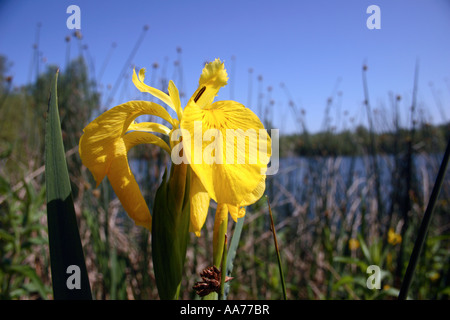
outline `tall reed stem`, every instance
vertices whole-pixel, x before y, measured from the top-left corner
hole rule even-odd
[[[450,149],[450,141],[449,139],[446,149],[429,201],[419,229],[418,236],[415,243],[400,291],[398,298],[400,300],[405,300],[407,296],[414,274],[415,269],[423,247],[425,242],[428,230],[437,199],[439,195],[449,161]]]
[[[271,230],[273,234],[274,241],[277,257],[278,264],[280,275],[282,287],[283,295],[284,300],[287,300],[286,288],[285,283],[284,277],[281,260],[278,244],[276,234],[272,213],[268,197],[266,196],[267,201],[268,205],[271,222]]]

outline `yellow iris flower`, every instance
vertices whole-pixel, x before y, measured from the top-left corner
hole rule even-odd
[[[360,244],[358,240],[353,238],[351,238],[350,240],[349,238],[348,246],[349,244],[349,249],[352,251],[357,250],[360,246]]]
[[[223,62],[217,59],[205,66],[200,77],[198,89],[194,92],[183,111],[180,101],[179,93],[174,83],[169,81],[168,94],[144,84],[145,68],[133,73],[133,82],[140,91],[149,93],[163,102],[176,112],[177,118],[172,118],[167,110],[159,104],[147,101],[130,101],[110,109],[91,122],[85,129],[79,144],[79,152],[83,163],[93,175],[98,186],[106,175],[128,215],[139,225],[151,229],[151,214],[128,163],[127,153],[133,146],[146,143],[158,145],[172,155],[176,146],[178,151],[183,150],[183,155],[191,167],[192,171],[190,182],[190,230],[198,236],[205,221],[211,198],[218,203],[216,222],[226,219],[229,212],[234,221],[245,214],[245,207],[257,201],[264,193],[266,172],[271,153],[271,140],[267,134],[261,135],[264,127],[258,117],[249,109],[235,101],[213,101],[220,88],[227,84],[228,77]],[[147,122],[136,123],[135,119],[142,115],[154,115],[166,121],[169,125]],[[170,136],[170,145],[152,132]],[[174,133],[177,128],[181,131],[181,139],[176,140]],[[228,161],[208,161],[212,158]],[[251,133],[255,133],[256,139],[252,139]],[[234,152],[230,161],[230,150]],[[230,140],[230,130],[234,134]],[[200,131],[196,130],[201,123]],[[198,138],[198,131],[202,136]]]
[[[388,243],[393,244],[391,245],[396,245],[402,242],[402,236],[399,234],[395,232],[393,228],[390,228],[388,232]]]

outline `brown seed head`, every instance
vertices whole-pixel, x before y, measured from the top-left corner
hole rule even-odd
[[[197,282],[193,287],[197,294],[201,297],[205,296],[212,292],[219,293],[220,289],[221,281],[221,271],[214,266],[204,269],[200,274],[203,281]],[[225,282],[227,282],[234,278],[231,277],[226,277]]]

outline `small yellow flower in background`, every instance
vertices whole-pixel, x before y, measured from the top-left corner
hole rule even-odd
[[[358,240],[353,238],[349,240],[349,249],[352,251],[357,250],[360,246],[360,244]]]
[[[388,232],[388,243],[389,243],[393,245],[397,245],[397,244],[401,243],[402,239],[401,235],[395,232],[393,228],[390,228]]]
[[[440,274],[438,272],[434,271],[432,272],[428,275],[428,276],[430,280],[434,282],[435,281],[436,281],[440,278]]]
[[[228,77],[223,62],[217,59],[205,66],[200,77],[198,89],[193,94],[183,111],[178,90],[173,82],[169,81],[168,94],[145,84],[145,69],[141,69],[138,75],[133,71],[133,82],[140,91],[150,93],[175,111],[177,118],[172,118],[165,108],[156,103],[145,101],[130,101],[110,109],[91,122],[85,129],[79,144],[79,152],[83,163],[92,173],[98,186],[106,175],[128,215],[139,225],[151,229],[152,220],[150,212],[128,163],[127,153],[135,145],[147,143],[158,145],[172,156],[182,154],[192,169],[190,177],[190,230],[200,237],[200,231],[205,222],[211,198],[218,203],[216,217],[220,221],[225,220],[229,212],[234,221],[245,215],[245,207],[257,201],[264,194],[267,165],[271,154],[271,140],[267,133],[260,135],[265,129],[258,117],[249,109],[235,101],[213,101],[220,88],[227,84]],[[135,119],[142,115],[153,115],[161,118],[167,122],[168,126],[151,122],[136,123]],[[152,133],[157,133],[169,136],[170,146],[163,139]],[[229,132],[234,133],[231,140]]]

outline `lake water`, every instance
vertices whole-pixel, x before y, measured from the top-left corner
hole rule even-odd
[[[272,203],[274,201],[279,204],[278,210],[290,214],[293,210],[293,203],[300,205],[308,203],[309,214],[344,203],[350,204],[363,199],[375,199],[376,195],[375,178],[372,168],[372,161],[369,156],[363,157],[292,157],[280,159],[278,173],[267,177],[266,193]],[[413,163],[414,173],[413,180],[418,189],[418,196],[424,202],[428,201],[443,155],[415,155]],[[396,165],[394,156],[377,156],[376,159],[378,167],[382,206],[387,210],[390,206],[396,180],[406,181],[406,177],[399,172],[398,176],[394,177]],[[165,168],[161,163],[159,168],[156,163],[143,160],[130,159],[130,165],[141,186],[158,186]],[[405,167],[407,162],[401,160],[396,166]],[[450,183],[449,175],[447,173],[446,184]]]
[[[300,205],[308,202],[310,214],[314,214],[318,210],[345,203],[353,203],[357,200],[372,198],[376,200],[376,181],[373,169],[373,162],[371,156],[363,157],[295,157],[280,159],[280,169],[276,175],[268,177],[268,186],[267,193],[269,198],[287,202],[295,200]],[[395,168],[406,168],[406,161],[399,161],[396,165],[394,156],[376,156],[382,206],[385,213],[390,206],[395,186],[404,186],[407,177]],[[431,192],[443,155],[415,155],[413,159],[413,173],[412,180],[417,189],[418,196],[426,203]],[[447,173],[445,184],[450,185],[450,178]],[[287,205],[285,211],[292,210],[292,206]]]

